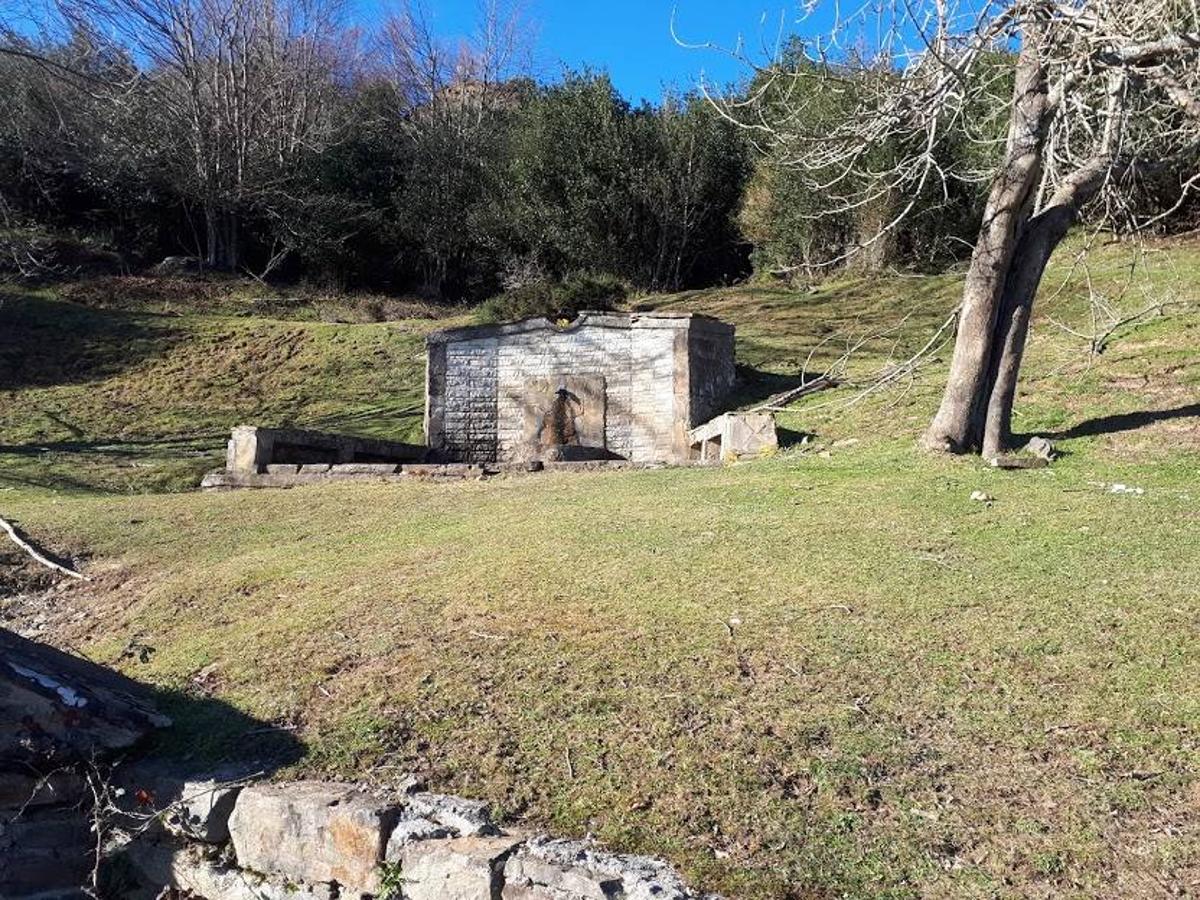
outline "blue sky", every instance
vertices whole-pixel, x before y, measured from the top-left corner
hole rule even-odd
[[[675,43],[670,32],[672,9],[676,9],[676,26],[681,38],[695,43],[710,42],[732,48],[741,34],[754,49],[775,41],[782,13],[786,25],[794,25],[799,4],[796,0],[529,0],[526,6],[538,32],[537,49],[538,75],[549,78],[559,73],[564,65],[574,68],[588,66],[609,71],[618,89],[632,100],[658,100],[665,83],[685,88],[694,86],[701,72],[719,85],[737,79],[741,72],[739,65],[723,54],[707,50],[684,49]],[[479,0],[426,0],[438,31],[450,40],[471,30]],[[357,15],[367,23],[388,9],[387,0],[357,0]]]

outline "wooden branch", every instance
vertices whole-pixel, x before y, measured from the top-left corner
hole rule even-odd
[[[752,408],[749,412],[775,411],[806,395],[829,388],[836,387],[838,383],[834,379],[827,376],[821,376],[796,387],[772,396],[762,403]]]
[[[51,569],[77,579],[90,580],[87,576],[53,561],[44,556],[35,548],[18,534],[14,526],[7,520],[0,518],[0,525],[14,543],[39,563]]]

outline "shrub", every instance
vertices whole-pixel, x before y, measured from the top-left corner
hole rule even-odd
[[[541,316],[549,318],[574,318],[584,310],[602,311],[615,309],[627,296],[626,286],[619,279],[606,275],[574,275],[561,282],[540,281],[514,288],[493,297],[480,306],[477,316],[482,322],[491,323]]]

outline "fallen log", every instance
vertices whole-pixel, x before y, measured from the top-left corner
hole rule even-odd
[[[772,396],[761,404],[750,409],[748,412],[778,411],[795,401],[806,395],[837,386],[837,381],[827,376],[820,376],[796,387]]]
[[[83,574],[47,558],[28,542],[21,537],[13,525],[7,520],[0,518],[0,525],[14,543],[40,564],[61,573],[80,580],[90,580]]]

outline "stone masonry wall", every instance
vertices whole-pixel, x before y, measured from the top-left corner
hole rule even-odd
[[[733,329],[721,323],[685,316],[626,316],[585,314],[575,325],[559,330],[544,321],[468,330],[430,338],[426,435],[432,451],[447,459],[474,462],[520,460],[525,438],[529,380],[560,375],[603,377],[606,400],[604,435],[606,449],[626,459],[676,461],[686,458],[686,430],[698,423],[695,402],[706,417],[733,385]]]
[[[736,377],[733,330],[725,326],[713,327],[718,323],[710,323],[697,319],[689,331],[689,349],[688,358],[691,411],[691,427],[701,424],[720,413],[734,385]]]
[[[495,337],[477,340],[448,343],[445,348],[444,444],[441,448],[450,459],[467,462],[482,462],[497,459],[498,342]]]
[[[413,780],[401,791],[371,791],[349,783],[302,782],[240,785],[203,780],[178,784],[169,794],[183,799],[161,813],[162,828],[141,830],[109,864],[125,873],[123,900],[150,900],[169,887],[180,895],[216,900],[356,900],[362,896],[390,900],[701,900],[668,864],[656,859],[611,854],[589,841],[564,840],[499,828],[481,802],[423,791]]]

